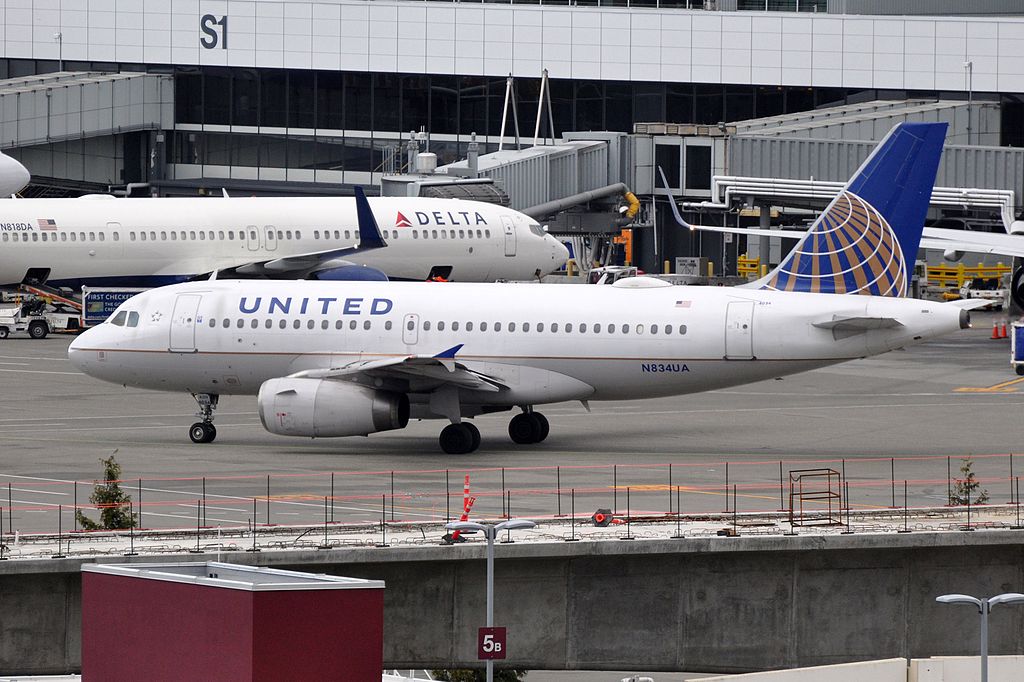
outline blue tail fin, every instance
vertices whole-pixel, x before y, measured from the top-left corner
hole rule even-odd
[[[905,295],[909,283],[908,266],[916,257],[947,128],[947,123],[900,123],[885,137],[783,262],[760,283],[763,288],[789,291],[860,294],[896,297]]]

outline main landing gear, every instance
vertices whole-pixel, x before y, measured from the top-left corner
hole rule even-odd
[[[446,454],[467,454],[473,452],[479,447],[481,440],[480,432],[474,424],[466,422],[447,425],[442,431],[439,438],[440,446]]]
[[[209,443],[215,440],[217,432],[213,424],[213,415],[219,400],[219,394],[192,394],[199,406],[199,411],[196,416],[201,418],[200,422],[195,423],[189,427],[189,436],[193,443]]]
[[[548,420],[542,414],[527,408],[524,412],[512,418],[508,428],[510,438],[517,444],[534,444],[542,442],[548,436],[550,428]]]

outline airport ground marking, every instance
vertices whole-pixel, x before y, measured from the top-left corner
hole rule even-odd
[[[1016,393],[1019,386],[1024,380],[1024,376],[987,387],[959,387],[954,389],[954,392],[965,393]]]

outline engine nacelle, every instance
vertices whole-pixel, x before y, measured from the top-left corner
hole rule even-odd
[[[406,395],[382,391],[347,382],[308,378],[277,378],[263,382],[258,395],[258,410],[263,425],[270,432],[280,435],[314,437],[333,437],[359,435],[404,428],[409,421],[409,402]]]
[[[951,262],[959,262],[963,257],[966,252],[958,250],[953,249],[949,249],[944,251],[943,256],[944,260]]]

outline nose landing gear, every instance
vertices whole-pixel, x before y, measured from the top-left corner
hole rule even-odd
[[[196,416],[201,418],[200,422],[195,423],[189,427],[189,436],[193,443],[209,443],[215,440],[217,432],[213,424],[213,415],[219,400],[219,394],[193,394],[193,398],[197,401],[199,408]]]

